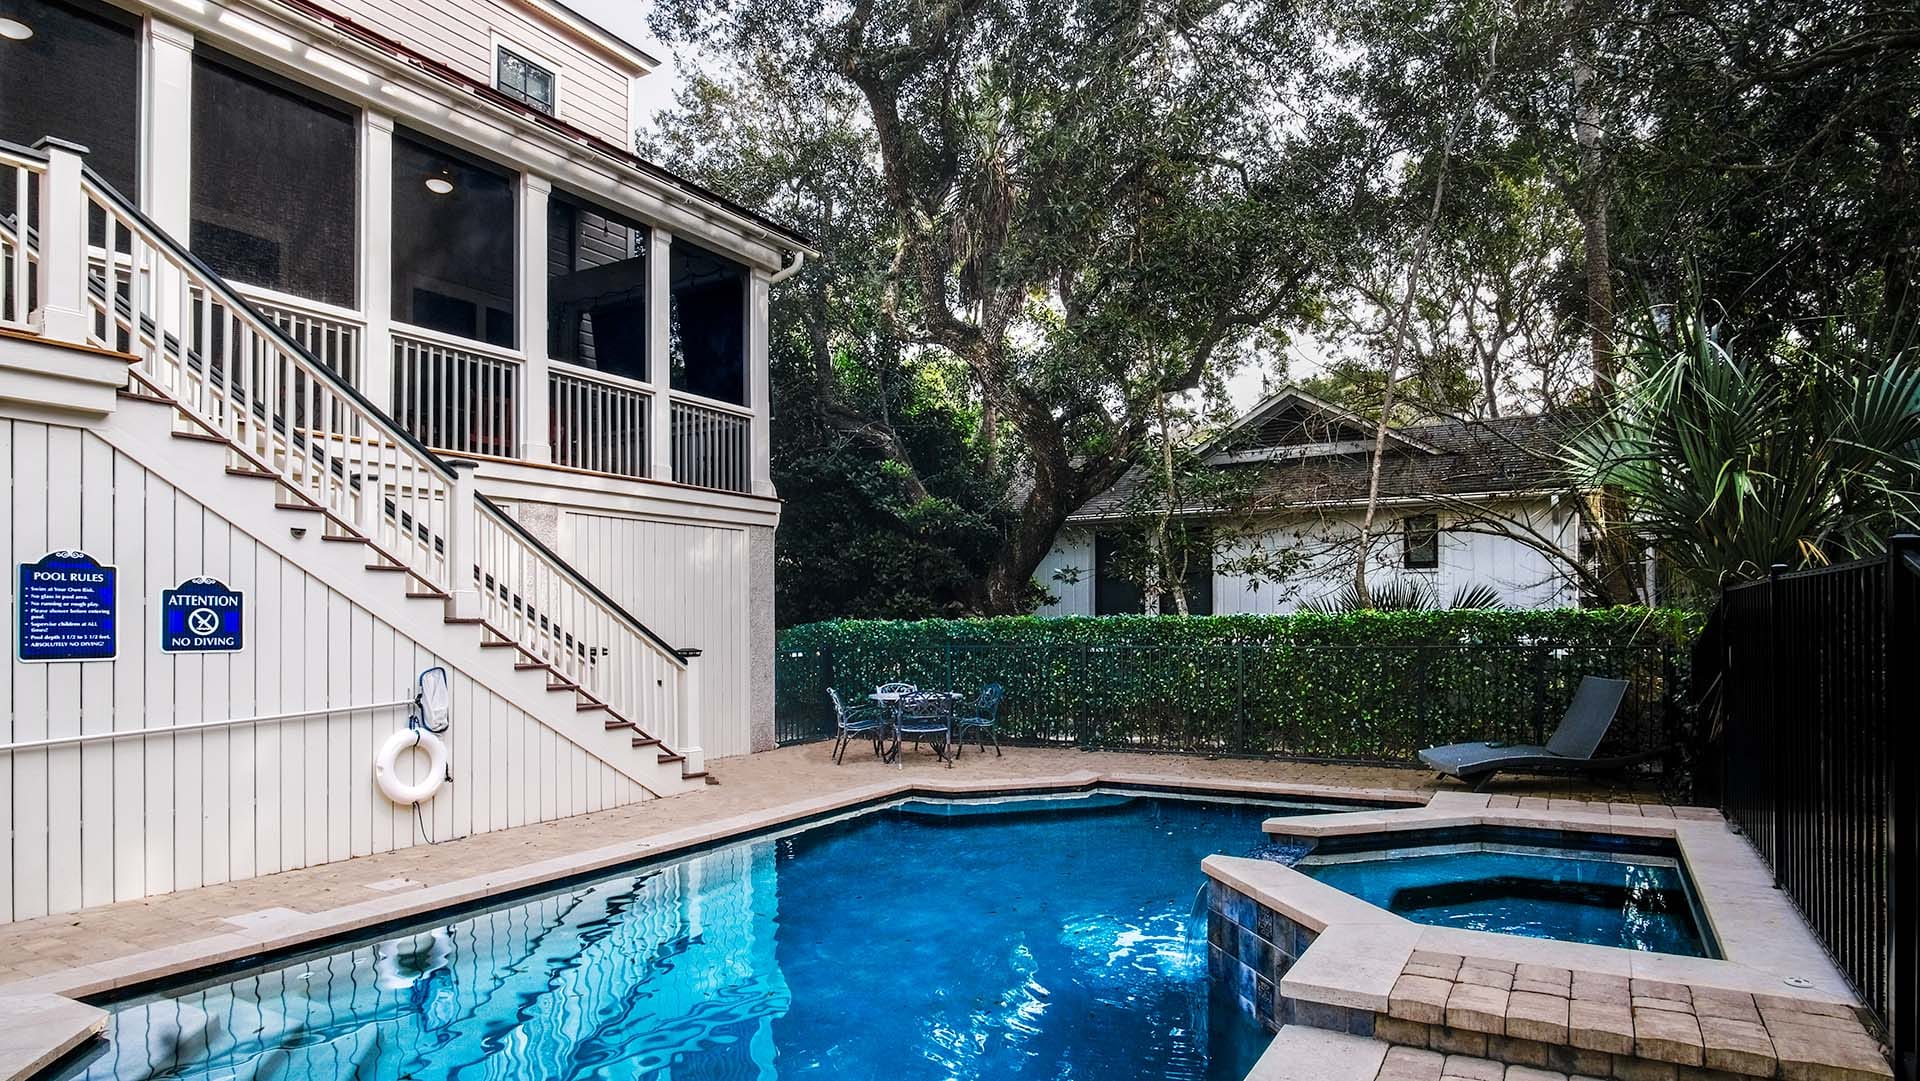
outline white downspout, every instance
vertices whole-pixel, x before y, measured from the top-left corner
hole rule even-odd
[[[769,276],[767,280],[769,285],[776,285],[797,273],[804,266],[806,254],[803,250],[795,250],[792,262]]]

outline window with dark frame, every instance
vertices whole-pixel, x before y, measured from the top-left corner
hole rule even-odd
[[[1403,566],[1407,569],[1437,569],[1439,565],[1439,527],[1437,515],[1415,515],[1402,518],[1403,534]]]
[[[1146,557],[1145,538],[1135,534],[1103,532],[1094,535],[1095,572],[1094,577],[1095,615],[1138,615],[1145,611],[1145,591],[1128,570],[1127,564],[1137,564]],[[1188,614],[1197,616],[1214,614],[1212,536],[1203,528],[1186,536],[1186,575],[1183,584]],[[1164,615],[1177,614],[1178,608],[1173,598],[1163,596],[1160,611]]]
[[[549,69],[504,46],[498,46],[496,65],[496,88],[507,96],[550,115],[555,113],[555,74]]]

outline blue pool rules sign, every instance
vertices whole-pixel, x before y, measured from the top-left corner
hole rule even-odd
[[[162,591],[161,606],[162,650],[169,653],[239,652],[243,649],[244,595],[213,578],[199,577],[184,582],[177,588]]]
[[[115,567],[103,565],[83,551],[52,551],[34,563],[17,565],[18,572],[15,610],[17,659],[24,662],[109,660],[115,656],[117,645],[117,599]]]

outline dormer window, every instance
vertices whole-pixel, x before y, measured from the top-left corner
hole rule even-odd
[[[556,77],[553,70],[503,45],[496,46],[496,88],[504,94],[533,108],[550,115],[555,113],[556,89]]]

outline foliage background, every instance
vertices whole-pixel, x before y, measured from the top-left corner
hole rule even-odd
[[[791,628],[781,635],[777,674],[777,722],[786,741],[822,737],[832,730],[825,689],[832,685],[849,705],[864,704],[875,685],[896,679],[971,696],[991,680],[1008,688],[1000,729],[1002,739],[1100,748],[1410,763],[1422,746],[1481,739],[1538,743],[1551,733],[1582,675],[1625,676],[1635,685],[1609,749],[1663,748],[1679,736],[1669,700],[1685,700],[1683,653],[1699,630],[1699,616],[1678,610],[1620,607],[1595,610],[1366,612],[1283,616],[999,618],[907,621],[832,621]]]

